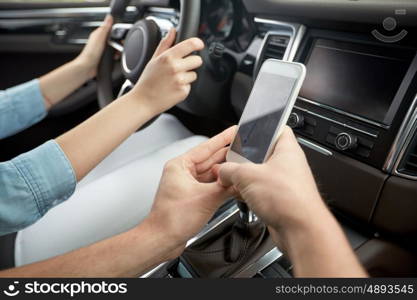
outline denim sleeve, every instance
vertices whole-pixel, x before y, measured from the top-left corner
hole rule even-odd
[[[4,91],[0,91],[0,139],[13,135],[27,128],[43,119],[47,114],[43,96],[41,91],[38,79],[31,81]]]
[[[8,162],[0,163],[0,235],[16,232],[34,223],[47,213],[50,209],[68,199],[75,192],[76,182],[76,178],[72,166],[58,144],[54,141],[50,141],[30,152],[19,156]]]

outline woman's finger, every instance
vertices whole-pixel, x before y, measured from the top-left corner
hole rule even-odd
[[[197,80],[198,76],[196,72],[186,72],[188,73],[181,74],[181,84],[187,85],[192,83]]]
[[[173,47],[169,50],[170,54],[171,55],[176,58],[183,58],[193,53],[193,52],[202,50],[205,46],[203,41],[201,39],[197,38],[191,38],[180,43]]]
[[[168,33],[161,41],[154,53],[153,57],[157,57],[164,53],[166,51],[171,48],[175,41],[176,35],[176,29],[174,28],[172,28]]]
[[[102,25],[100,26],[106,28],[110,28],[113,24],[113,17],[111,15],[107,15]]]
[[[194,55],[187,57],[181,61],[178,67],[179,71],[189,71],[194,70],[202,66],[203,65],[203,61],[201,57],[197,55]]]

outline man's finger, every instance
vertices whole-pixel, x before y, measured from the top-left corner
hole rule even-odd
[[[157,57],[159,56],[166,51],[171,48],[175,41],[176,35],[176,29],[174,28],[173,27],[163,39],[162,39],[154,53],[153,57]]]
[[[235,163],[226,163],[222,165],[221,165],[218,171],[219,173],[219,182],[222,186],[227,188],[230,187],[234,186],[235,182],[234,181],[234,176],[239,168],[239,164]]]
[[[212,183],[217,181],[217,177],[215,173],[211,170],[209,170],[205,172],[205,173],[197,175],[197,181],[201,183]]]
[[[207,195],[212,195],[215,197],[211,197],[215,203],[212,203],[219,207],[224,204],[225,201],[231,198],[236,194],[233,188],[226,188],[219,185],[219,184],[215,182],[213,183],[207,183],[203,185],[204,189],[205,189],[204,194]]]
[[[286,150],[288,147],[292,147],[295,145],[299,146],[296,138],[292,130],[287,126],[286,126],[283,132],[279,138],[275,147],[274,152],[270,159],[271,160],[279,156],[279,153]]]
[[[208,141],[198,146],[187,153],[186,157],[190,159],[194,164],[198,164],[203,162],[208,159],[217,152],[223,148],[227,146],[232,142],[237,130],[237,126],[233,126],[222,133],[214,137]]]
[[[169,50],[170,54],[176,58],[183,58],[193,53],[193,52],[202,50],[205,46],[203,41],[201,39],[197,38],[192,38],[187,40],[186,40],[178,44],[174,47]]]
[[[216,165],[222,163],[226,160],[227,151],[230,149],[228,147],[220,150],[210,157],[210,158],[196,166],[196,170],[197,174],[201,174],[206,172],[210,170]]]

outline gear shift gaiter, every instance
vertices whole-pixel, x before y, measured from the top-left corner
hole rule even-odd
[[[221,229],[213,231],[186,250],[182,257],[193,269],[196,274],[202,278],[226,278],[231,277],[247,266],[256,261],[275,247],[270,238],[266,227],[263,223],[258,221],[250,223],[246,222],[240,217],[232,224],[230,224]]]

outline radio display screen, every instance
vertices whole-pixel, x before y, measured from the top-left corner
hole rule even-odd
[[[307,70],[306,80],[300,93],[301,98],[319,103],[375,122],[380,124],[391,125],[393,117],[389,113],[397,94],[410,66],[413,57],[412,53],[389,48],[363,44],[358,44],[321,39],[317,39],[313,44],[313,47],[306,62]]]

